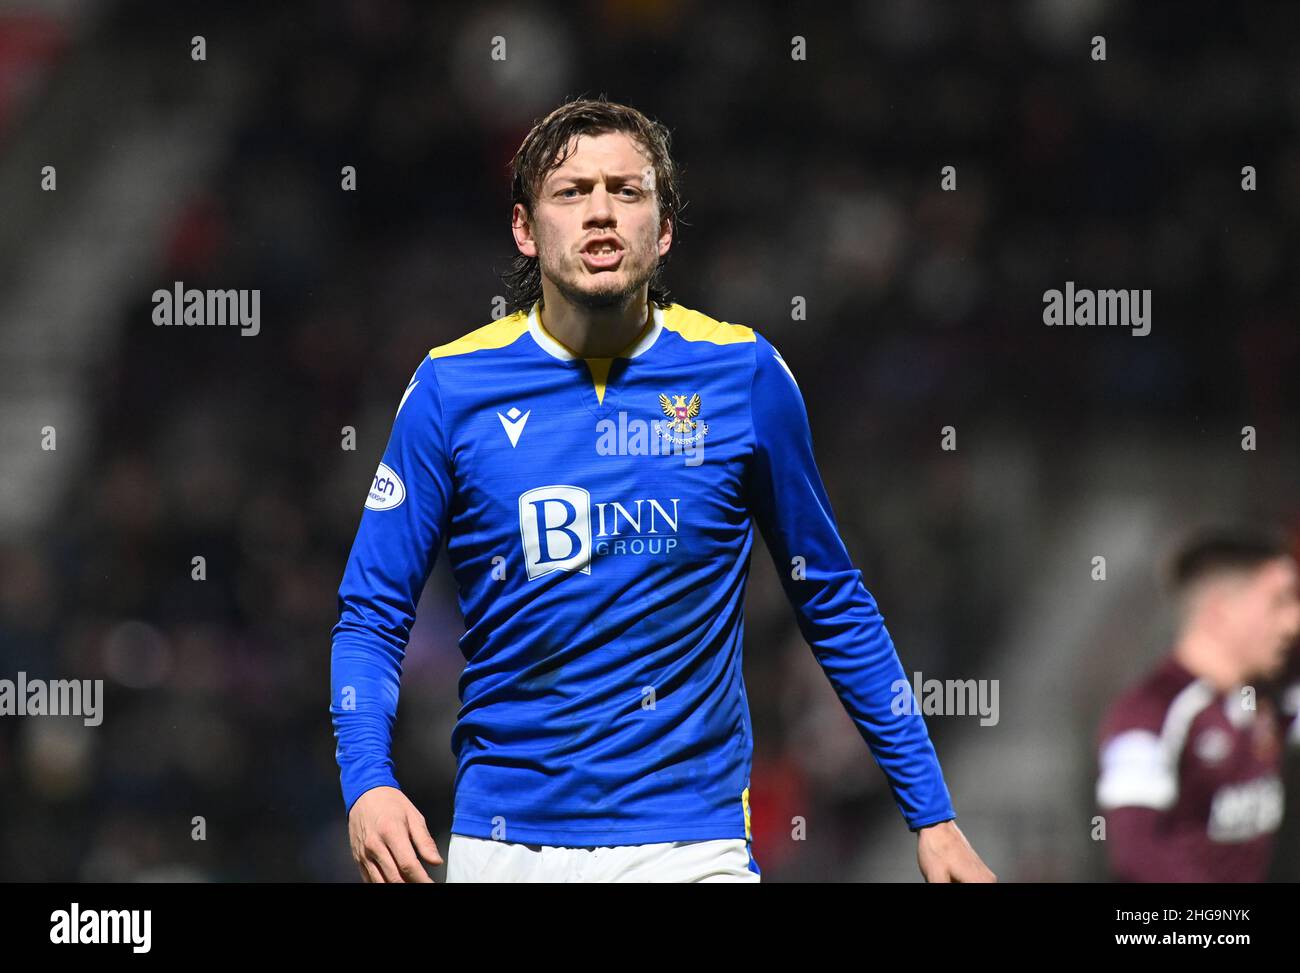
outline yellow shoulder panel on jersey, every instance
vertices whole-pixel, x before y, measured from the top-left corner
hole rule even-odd
[[[470,353],[475,351],[502,348],[511,344],[528,330],[528,316],[526,311],[518,311],[512,314],[490,323],[446,344],[433,347],[429,353],[429,358],[439,358]]]
[[[688,341],[705,341],[717,344],[725,344],[756,341],[753,329],[743,325],[721,322],[702,313],[679,305],[675,304],[663,310],[664,327],[678,334]]]

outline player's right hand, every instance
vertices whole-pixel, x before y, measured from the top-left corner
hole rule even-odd
[[[349,834],[352,853],[366,883],[434,882],[418,859],[433,865],[443,865],[443,860],[421,814],[399,789],[389,786],[379,786],[366,791],[354,804],[349,815]]]

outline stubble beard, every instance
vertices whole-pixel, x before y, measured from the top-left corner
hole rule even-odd
[[[618,276],[609,273],[589,274],[579,255],[574,261],[572,274],[565,276],[563,267],[557,267],[543,256],[539,256],[540,269],[565,299],[573,305],[593,310],[601,310],[625,307],[638,298],[641,288],[651,279],[657,266],[653,252],[634,255],[633,249],[629,247],[620,266],[624,283],[615,285],[600,278],[607,276],[616,281]],[[585,276],[594,286],[584,287],[580,284]],[[544,247],[538,251],[543,255],[549,251]]]

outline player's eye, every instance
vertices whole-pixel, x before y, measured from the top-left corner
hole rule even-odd
[[[563,197],[566,193],[577,192],[578,190],[574,187],[570,187],[559,191],[557,194],[558,195]]]

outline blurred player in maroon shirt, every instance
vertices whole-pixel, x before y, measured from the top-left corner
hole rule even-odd
[[[1140,682],[1113,702],[1100,728],[1097,803],[1105,817],[1109,867],[1114,880],[1140,882],[1258,882],[1266,879],[1283,807],[1282,761],[1285,742],[1300,743],[1296,709],[1300,686],[1290,652],[1300,628],[1300,570],[1285,541],[1266,533],[1238,529],[1204,534],[1179,551],[1170,574],[1178,611],[1178,633],[1172,652]]]

